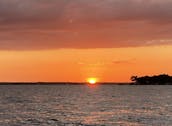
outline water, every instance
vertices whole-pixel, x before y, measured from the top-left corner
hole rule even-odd
[[[90,87],[86,85],[0,85],[0,126],[172,126],[172,86],[152,86],[120,85],[101,85],[93,87]]]

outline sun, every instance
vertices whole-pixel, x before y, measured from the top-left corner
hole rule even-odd
[[[97,82],[97,78],[88,78],[87,81],[89,84],[96,84]]]

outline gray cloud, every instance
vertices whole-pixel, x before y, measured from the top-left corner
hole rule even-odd
[[[171,33],[172,35],[172,0],[150,0],[148,1],[142,0],[76,0],[0,0],[0,49],[39,49],[62,48],[104,48],[119,47],[142,46],[148,45],[148,42],[154,40],[151,44],[152,45],[162,44],[158,41],[164,40],[171,40],[172,38]],[[172,43],[168,41],[167,44]],[[166,41],[163,42],[164,45]]]
[[[43,23],[47,21],[49,22],[64,21],[72,20],[78,23],[84,23],[89,21],[94,23],[94,21],[99,22],[118,20],[145,20],[155,22],[167,22],[172,20],[172,1],[164,0],[159,1],[151,0],[147,1],[143,0],[127,0],[123,1],[119,0],[77,0],[73,1],[73,0],[31,0],[0,0],[0,7],[1,23],[6,23],[10,24],[19,23],[37,23],[35,22]]]

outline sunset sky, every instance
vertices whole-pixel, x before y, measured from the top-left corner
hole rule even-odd
[[[132,75],[139,75],[137,76],[148,75],[161,74],[163,73],[172,74],[172,0],[0,0],[0,81],[12,82],[21,81],[32,82],[43,81],[84,82],[90,77],[94,77],[98,78],[98,81],[109,82],[129,82]]]

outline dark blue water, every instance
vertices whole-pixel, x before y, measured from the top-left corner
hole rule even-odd
[[[90,87],[86,85],[19,85],[0,85],[0,126],[172,126],[172,86],[146,86],[122,85],[124,86],[116,85],[101,85],[93,87]]]

